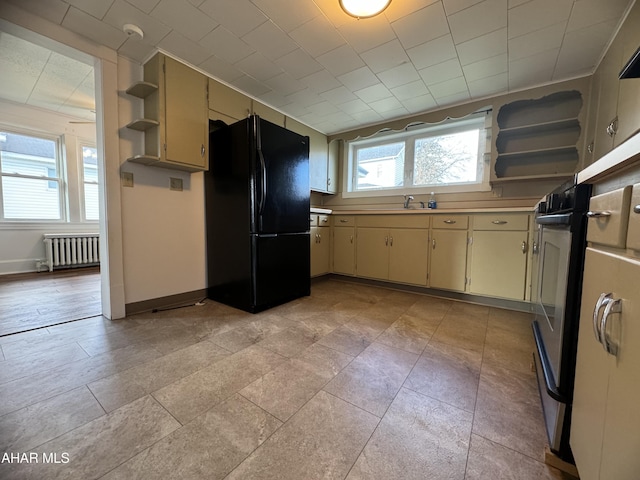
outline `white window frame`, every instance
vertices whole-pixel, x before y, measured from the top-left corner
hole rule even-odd
[[[66,172],[66,168],[64,158],[62,137],[28,129],[17,129],[0,124],[0,131],[11,133],[17,135],[34,137],[55,142],[56,162],[57,177],[39,176],[28,175],[16,173],[5,173],[2,168],[2,163],[0,160],[0,222],[5,223],[15,222],[16,223],[64,223],[68,221],[67,210]],[[36,218],[6,218],[5,216],[2,180],[3,177],[42,180],[58,183],[58,197],[60,218],[56,219]],[[28,158],[28,155],[20,155]]]
[[[99,219],[86,219],[86,204],[85,185],[89,184],[98,186],[99,182],[98,180],[94,181],[87,181],[84,174],[84,166],[83,147],[93,148],[97,150],[96,143],[85,140],[78,140],[78,155],[77,163],[78,161],[80,196],[80,212],[83,223],[97,223]],[[99,170],[97,170],[98,174]]]
[[[346,180],[343,184],[343,198],[350,198],[386,196],[395,196],[405,194],[452,193],[478,191],[490,191],[491,187],[489,183],[490,163],[491,109],[487,109],[460,119],[448,119],[438,124],[430,124],[422,123],[410,125],[401,131],[381,131],[367,138],[360,138],[344,142],[344,155],[343,176]],[[395,187],[356,190],[357,181],[356,152],[358,148],[375,146],[404,141],[405,147],[404,181],[413,179],[415,140],[434,135],[442,135],[465,131],[470,124],[482,124],[478,148],[478,167],[480,171],[480,181],[449,184],[423,185],[416,186],[412,184]]]

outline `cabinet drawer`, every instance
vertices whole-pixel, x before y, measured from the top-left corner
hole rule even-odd
[[[432,219],[432,228],[437,229],[467,229],[468,225],[468,215],[434,215]]]
[[[330,226],[330,216],[328,215],[318,215],[317,218],[318,226],[322,227],[326,227]]]
[[[310,223],[310,227],[314,227],[318,226],[318,215],[313,215],[312,213],[309,218]]]
[[[631,198],[628,229],[626,244],[627,248],[636,250],[640,250],[640,183],[633,186]]]
[[[490,214],[486,215],[477,215],[473,217],[473,230],[504,230],[515,231],[528,230],[529,219],[527,214]]]
[[[396,228],[429,228],[429,215],[416,215],[412,214],[410,215],[365,215],[357,217],[357,223],[358,227],[373,227]]]
[[[587,241],[597,244],[620,248],[624,248],[626,242],[632,187],[628,186],[617,190],[592,197],[589,205],[587,235]]]
[[[336,226],[354,226],[356,222],[355,217],[353,216],[338,215],[334,215],[333,218],[333,225]]]

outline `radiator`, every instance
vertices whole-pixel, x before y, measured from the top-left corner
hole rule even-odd
[[[99,255],[99,233],[80,233],[78,234],[44,234],[44,239],[46,254],[46,259],[49,271],[53,271],[54,268],[68,268],[98,265],[100,260]]]

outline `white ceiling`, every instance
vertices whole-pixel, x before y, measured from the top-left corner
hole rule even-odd
[[[159,48],[286,114],[328,134],[490,96],[591,74],[632,0],[393,0],[383,15],[370,19],[357,20],[343,13],[337,0],[10,0],[18,6],[109,47],[130,58],[141,61]],[[128,37],[121,28],[126,23],[137,24],[144,32],[144,40]]]

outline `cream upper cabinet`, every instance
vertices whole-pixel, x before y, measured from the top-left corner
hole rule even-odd
[[[469,280],[468,289],[469,293],[523,301],[525,297],[525,293],[528,244],[528,228],[529,222],[528,215],[520,214],[501,214],[499,215],[476,215],[473,219],[473,228],[471,244],[471,256],[468,268],[468,276]]]
[[[212,79],[208,79],[209,89],[208,108],[225,116],[233,120],[233,122],[225,122],[230,123],[246,118],[251,112],[251,99],[243,94],[223,84]],[[209,114],[213,117],[217,116],[214,114]]]
[[[640,274],[640,261],[588,247],[586,254],[576,369],[571,432],[571,445],[581,479],[586,480],[636,480],[640,471],[640,417],[637,412],[640,401],[640,304],[640,294],[637,285]]]
[[[286,128],[302,135],[308,136],[310,140],[309,166],[310,174],[310,186],[311,190],[325,193],[329,193],[329,167],[328,161],[329,147],[327,141],[327,137],[323,134],[305,125],[290,118],[286,118]]]
[[[285,126],[285,115],[259,102],[254,100],[252,104],[252,113],[253,113],[259,116],[263,119],[283,127]]]
[[[208,135],[207,78],[195,70],[159,52],[144,65],[144,81],[128,89],[127,93],[144,98],[144,118],[130,123],[127,127],[145,131],[145,153],[128,159],[134,162],[188,171],[200,171],[208,169]]]
[[[352,216],[339,216],[333,215],[333,240],[332,244],[333,248],[333,273],[348,275],[355,275],[355,218]]]
[[[310,268],[312,277],[322,275],[329,273],[330,269],[331,230],[329,222],[329,217],[326,215],[312,215],[311,219],[310,238],[310,251],[311,263]]]

